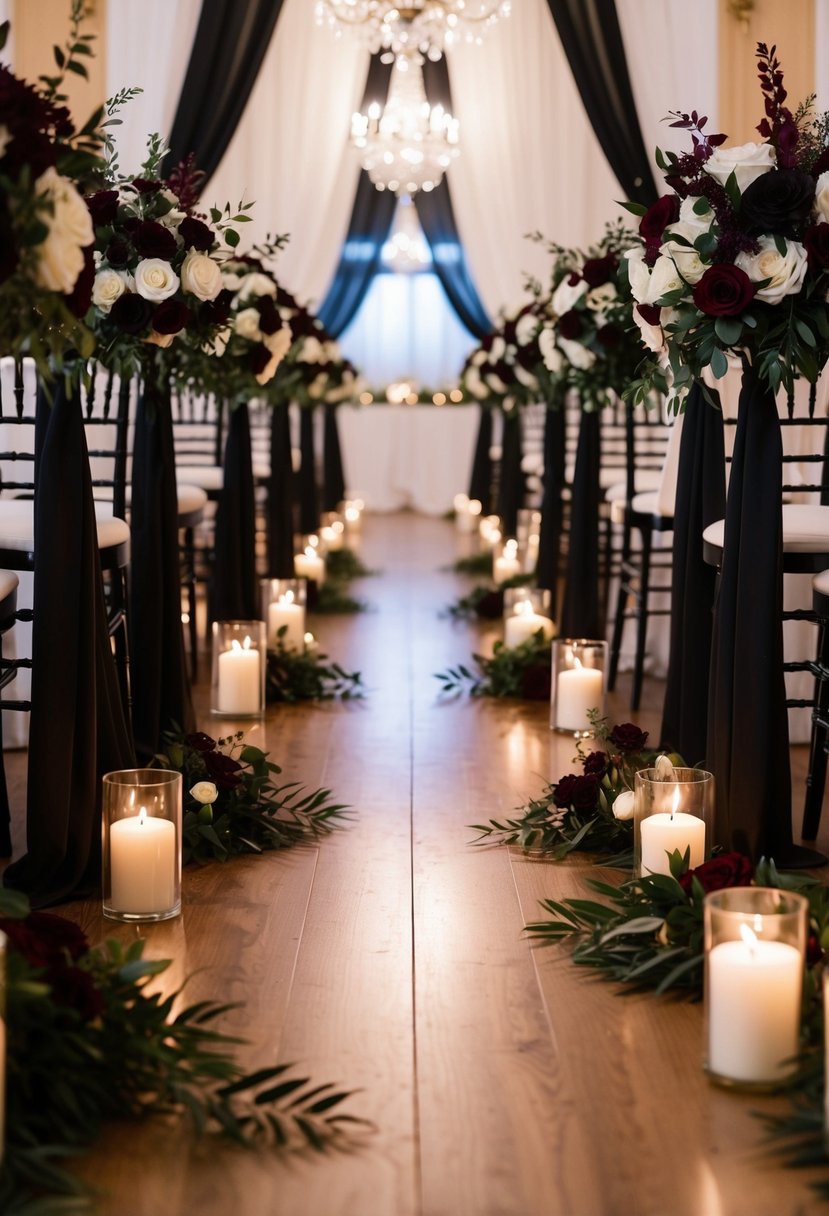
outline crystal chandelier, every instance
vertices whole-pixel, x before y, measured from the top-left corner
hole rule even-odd
[[[325,24],[339,34],[346,30],[352,31],[361,37],[372,53],[382,50],[396,54],[419,51],[431,59],[438,59],[446,48],[460,41],[480,43],[484,33],[502,17],[509,16],[511,0],[413,0],[407,4],[395,4],[393,0],[317,0],[316,19],[319,24]]]
[[[458,122],[440,105],[431,106],[426,98],[419,56],[401,56],[396,58],[392,71],[385,108],[372,101],[365,114],[355,113],[352,118],[351,141],[361,154],[361,162],[378,190],[388,189],[399,195],[431,190],[439,184],[446,169],[458,153]]]

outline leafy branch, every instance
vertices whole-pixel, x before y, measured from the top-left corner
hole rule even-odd
[[[269,703],[278,702],[292,703],[303,700],[355,699],[364,696],[360,672],[348,672],[335,662],[329,661],[326,655],[316,650],[293,651],[281,647],[268,650],[266,677],[266,698]]]
[[[441,694],[457,694],[466,690],[473,696],[514,697],[541,700],[549,698],[551,674],[551,644],[540,628],[537,633],[517,646],[508,648],[502,641],[495,641],[491,658],[476,654],[472,655],[477,670],[473,671],[462,664],[434,676],[442,683]]]

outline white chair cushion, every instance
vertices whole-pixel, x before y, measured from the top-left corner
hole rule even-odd
[[[205,508],[208,500],[207,492],[202,487],[177,482],[177,504],[178,514],[190,514]]]
[[[0,547],[26,553],[34,551],[34,505],[31,500],[13,499],[1,499],[0,504]],[[131,533],[125,521],[112,516],[112,504],[105,502],[95,502],[98,544],[100,549],[114,547],[129,541]]]
[[[825,596],[829,596],[829,568],[814,576],[812,583],[813,591]]]
[[[634,488],[636,493],[656,491],[661,487],[662,471],[654,469],[640,469],[635,471]],[[605,492],[605,498],[607,502],[624,501],[626,494],[626,483],[618,480],[619,468],[603,471],[614,474],[614,481]],[[600,476],[600,486],[604,489],[604,484]]]
[[[208,493],[221,491],[223,484],[223,468],[219,466],[179,464],[177,468],[177,478],[191,486],[199,487]],[[270,470],[267,464],[254,462],[253,467],[253,475],[255,480],[263,481],[269,477]]]
[[[829,552],[829,506],[801,504],[784,504],[782,508],[783,524],[783,552],[800,553],[812,553]],[[723,544],[725,521],[719,520],[707,527],[703,534],[704,541],[722,549]]]
[[[0,602],[4,600],[18,588],[19,584],[19,579],[16,573],[10,570],[0,570]]]

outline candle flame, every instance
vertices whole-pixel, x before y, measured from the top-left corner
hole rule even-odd
[[[515,607],[514,611],[516,615],[528,615],[533,613],[533,606],[530,600],[526,599],[518,602]]]
[[[293,603],[294,599],[294,593],[292,590],[288,590],[281,598],[281,602],[288,604]]]
[[[306,556],[313,557],[317,556],[315,549],[311,545],[307,545],[304,552]]]
[[[518,549],[517,540],[513,539],[509,539],[505,542],[504,549],[504,556],[508,558],[515,558]]]
[[[310,645],[315,641],[314,636],[312,632],[306,632],[304,635],[304,642],[306,646]]]
[[[241,652],[242,647],[238,641],[239,640],[233,639],[231,645],[231,650],[235,652]]]
[[[146,809],[143,807],[139,808],[138,821],[139,825],[143,825],[146,821],[147,817]]]
[[[311,534],[308,538],[308,547],[306,547],[306,552],[308,552],[308,548],[309,546],[312,550],[319,546],[319,537],[315,534]]]
[[[482,504],[479,500],[471,499],[468,504],[467,510],[470,515],[479,515],[482,510]]]
[[[576,670],[583,670],[583,665],[578,657],[574,656],[573,659],[573,668]]]
[[[674,789],[671,812],[672,820],[679,809],[680,797],[680,789],[677,784]]]
[[[244,640],[243,647],[245,650],[249,650],[251,647],[251,640],[250,636],[246,636]]]
[[[756,945],[758,940],[757,934],[747,925],[741,923],[740,928],[741,938],[751,952]],[[755,917],[755,922],[759,918]]]

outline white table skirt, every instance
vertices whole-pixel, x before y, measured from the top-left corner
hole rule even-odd
[[[337,414],[345,477],[349,495],[362,497],[368,511],[391,512],[407,508],[428,515],[442,515],[452,508],[454,495],[468,490],[480,414],[478,406],[431,406],[374,404],[366,407],[342,405]]]

